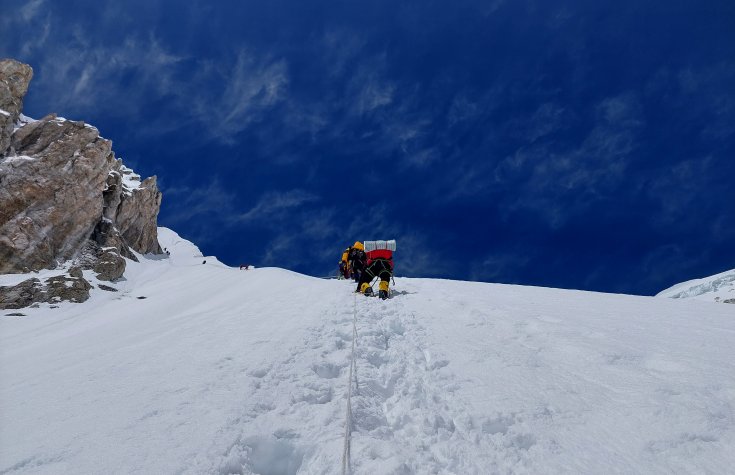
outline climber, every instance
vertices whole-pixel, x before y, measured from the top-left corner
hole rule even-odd
[[[351,275],[350,270],[348,259],[351,248],[347,248],[343,253],[341,257],[340,265],[340,269],[344,278],[349,279]]]
[[[394,239],[389,241],[365,241],[364,248],[367,259],[366,266],[359,281],[356,291],[368,296],[372,295],[373,291],[370,282],[376,277],[380,277],[379,292],[380,299],[387,299],[389,295],[389,282],[393,274],[393,268],[394,266],[392,257],[397,245]]]
[[[348,259],[348,263],[350,267],[353,277],[356,283],[359,282],[362,272],[365,266],[366,256],[364,251],[364,247],[362,243],[357,240],[352,247],[349,254]]]
[[[344,280],[344,274],[346,262],[340,260],[338,264],[338,268],[337,279],[340,280]]]

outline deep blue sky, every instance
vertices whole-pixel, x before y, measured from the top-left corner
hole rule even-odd
[[[340,251],[356,239],[397,238],[397,274],[649,294],[674,283],[735,268],[735,4],[731,1],[527,1],[523,0],[383,1],[100,1],[1,0],[0,53],[32,64],[36,73],[24,110],[36,118],[51,112],[92,123],[114,142],[115,153],[142,175],[158,175],[164,198],[159,221],[230,264],[274,265],[322,276],[335,269]]]

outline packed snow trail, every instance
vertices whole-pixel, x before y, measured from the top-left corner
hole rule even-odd
[[[728,473],[735,462],[735,307],[713,303],[426,279],[396,279],[396,295],[388,301],[358,296],[351,467],[354,474],[619,473]],[[337,474],[341,469],[354,302],[353,283],[312,278],[279,269],[240,270],[228,268],[164,228],[161,243],[172,251],[171,258],[129,263],[127,281],[115,284],[117,294],[95,290],[87,303],[23,310],[25,317],[0,317],[0,474],[58,473]]]

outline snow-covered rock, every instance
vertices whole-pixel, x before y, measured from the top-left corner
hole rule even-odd
[[[113,473],[322,474],[341,473],[346,418],[353,319],[356,315],[355,368],[352,384],[351,467],[354,474],[631,473],[730,473],[735,463],[735,320],[732,306],[702,302],[446,280],[396,278],[392,300],[356,296],[352,282],[318,279],[271,267],[245,271],[226,266],[169,230],[159,229],[160,242],[171,254],[165,258],[138,255],[139,262],[129,261],[125,280],[104,284],[117,291],[105,291],[90,270],[84,276],[94,287],[87,303],[23,309],[24,316],[0,316],[0,474]],[[22,276],[5,275],[0,283],[14,282]]]
[[[692,280],[675,285],[657,294],[657,296],[677,299],[690,298],[707,301],[729,303],[735,304],[735,269],[724,272],[708,277]]]

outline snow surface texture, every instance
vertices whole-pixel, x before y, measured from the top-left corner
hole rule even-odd
[[[735,269],[711,276],[682,283],[676,285],[659,293],[657,296],[679,299],[680,298],[694,298],[700,300],[715,302],[724,302],[732,299],[731,303],[735,303]]]
[[[113,284],[118,293],[96,289],[88,302],[21,310],[28,316],[0,318],[0,474],[118,473],[331,474],[340,473],[354,307],[357,311],[356,380],[353,395],[352,471],[357,474],[628,473],[732,473],[735,461],[735,307],[691,300],[685,301],[491,284],[422,279],[396,279],[395,295],[388,301],[354,295],[351,282],[316,279],[273,267],[246,271],[226,267],[167,229],[159,229],[161,244],[171,252],[171,258],[128,263],[127,280]]]

